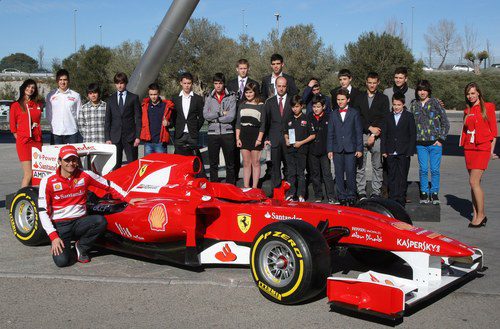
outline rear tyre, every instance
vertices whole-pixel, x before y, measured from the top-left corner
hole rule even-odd
[[[44,244],[49,242],[49,239],[41,224],[38,209],[38,189],[31,187],[26,187],[19,190],[14,197],[9,210],[11,227],[14,235],[20,242],[26,245],[33,246]]]
[[[356,205],[357,208],[365,209],[396,219],[408,224],[412,225],[412,220],[404,208],[398,203],[392,200],[380,198],[371,198],[358,202]],[[371,266],[379,266],[381,267],[388,266],[399,260],[397,256],[388,251],[354,247],[349,249],[352,256],[361,263]]]
[[[254,280],[262,295],[271,301],[282,304],[296,304],[310,299],[318,295],[324,288],[331,269],[330,250],[326,241],[319,231],[310,224],[300,221],[291,220],[284,222],[274,223],[265,227],[257,234],[252,246],[250,263]]]

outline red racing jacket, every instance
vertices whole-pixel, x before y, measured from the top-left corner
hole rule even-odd
[[[43,227],[51,240],[51,241],[59,237],[53,223],[69,220],[74,220],[86,216],[87,212],[86,206],[88,186],[92,186],[101,189],[112,194],[113,198],[128,202],[129,200],[126,193],[117,185],[90,171],[84,171],[80,169],[76,169],[75,173],[70,178],[64,178],[61,174],[60,167],[54,173],[43,178],[40,182],[38,203],[40,219]]]
[[[148,114],[150,99],[149,97],[143,99],[142,106],[142,127],[140,135],[140,139],[147,142],[151,140],[151,135],[149,125],[149,119]],[[163,118],[170,122],[171,113],[174,106],[173,102],[166,99],[161,100],[165,105],[165,109],[164,113]],[[170,135],[167,127],[162,125],[160,133],[160,142],[164,143],[168,143],[170,140]]]

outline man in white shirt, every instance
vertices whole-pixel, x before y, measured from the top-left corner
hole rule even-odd
[[[58,88],[50,92],[46,98],[46,112],[47,119],[51,126],[52,131],[51,144],[70,144],[79,142],[80,136],[78,132],[78,125],[77,120],[78,114],[82,107],[80,94],[70,89],[69,88],[70,77],[68,71],[64,69],[60,69],[56,74],[56,79],[58,86]]]

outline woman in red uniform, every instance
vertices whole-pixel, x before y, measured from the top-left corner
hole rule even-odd
[[[464,147],[466,167],[468,171],[471,190],[473,209],[473,218],[468,227],[475,228],[485,226],[487,219],[484,210],[484,193],[480,185],[481,179],[484,172],[487,168],[489,160],[492,156],[495,145],[497,133],[497,129],[495,113],[495,104],[485,102],[481,91],[476,83],[472,82],[467,85],[465,89],[465,97],[467,105],[464,114],[464,123],[462,132],[460,145]]]
[[[23,171],[22,187],[28,186],[31,183],[32,173],[31,150],[33,146],[41,150],[42,142],[42,133],[40,123],[41,118],[42,106],[38,101],[38,89],[35,81],[31,79],[27,79],[20,87],[19,99],[11,105],[10,112],[10,128],[16,140],[16,147],[19,159],[21,163]]]

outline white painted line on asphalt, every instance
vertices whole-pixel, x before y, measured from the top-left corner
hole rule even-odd
[[[206,285],[228,287],[253,287],[254,285],[249,282],[236,280],[229,280],[229,283],[210,281],[184,280],[172,278],[160,279],[135,278],[117,277],[93,276],[60,275],[56,274],[45,274],[23,273],[0,272],[0,278],[18,278],[37,279],[54,280],[52,279],[86,282],[120,283],[135,284],[150,284],[173,285]]]

